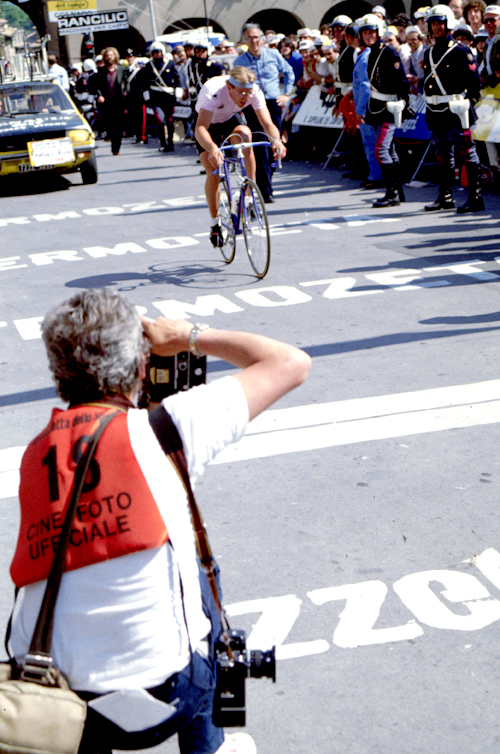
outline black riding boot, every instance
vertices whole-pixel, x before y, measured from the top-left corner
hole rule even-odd
[[[467,163],[466,168],[469,186],[468,187],[468,198],[465,204],[457,209],[457,214],[462,214],[479,212],[484,210],[484,202],[482,196],[482,191],[479,180],[480,165],[473,163]]]
[[[431,204],[424,207],[425,211],[435,211],[451,209],[455,207],[452,195],[452,190],[454,179],[454,169],[450,170],[446,170],[442,168],[444,172],[443,178],[440,182],[439,194],[436,200]]]
[[[400,200],[398,194],[398,183],[395,176],[395,169],[398,167],[394,164],[386,164],[381,166],[384,184],[386,189],[386,193],[384,197],[374,202],[372,206],[375,208],[381,208],[395,206],[400,206]]]

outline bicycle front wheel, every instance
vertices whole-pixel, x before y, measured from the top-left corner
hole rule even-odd
[[[241,191],[244,196],[243,221],[243,231],[246,248],[251,265],[257,277],[263,278],[268,271],[270,262],[270,236],[267,216],[262,195],[258,187],[251,179],[247,179]],[[250,189],[249,193],[244,189]]]
[[[219,208],[219,224],[221,229],[222,241],[222,245],[220,249],[224,261],[229,264],[233,261],[235,255],[236,237],[231,211],[228,189],[225,180],[221,180],[220,184],[221,192]]]

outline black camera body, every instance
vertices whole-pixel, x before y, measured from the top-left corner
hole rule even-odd
[[[246,645],[246,636],[245,631],[232,629],[226,633],[222,633],[215,647],[215,655],[217,667],[217,682],[214,700],[213,721],[217,727],[236,727],[245,726],[246,719],[245,698],[245,681],[247,677],[259,678],[267,677],[276,682],[276,668],[275,647],[269,650],[247,650]],[[231,653],[227,652],[230,647]]]
[[[147,408],[152,403],[159,403],[166,397],[194,386],[206,383],[206,356],[197,357],[188,352],[183,352],[173,356],[166,357],[150,354],[146,378],[143,385],[143,391],[139,403],[140,408]]]

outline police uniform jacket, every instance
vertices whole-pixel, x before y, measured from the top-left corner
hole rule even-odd
[[[480,80],[474,55],[467,47],[457,42],[450,35],[436,41],[435,45],[425,51],[423,64],[424,76],[424,92],[426,96],[443,95],[442,87],[447,94],[464,94],[472,102],[469,114],[469,121],[471,125],[476,121],[476,117],[473,106],[480,98]],[[459,116],[452,113],[447,103],[433,104],[427,102],[426,118],[428,127],[430,131],[463,130]],[[434,74],[431,64],[431,53],[436,69]],[[438,84],[437,77],[439,78],[442,88]]]
[[[175,97],[175,88],[180,86],[180,79],[173,60],[165,61],[161,59],[157,61],[151,59],[149,62],[138,75],[140,84],[143,92],[149,91],[150,95],[150,99],[148,103],[152,106],[161,105],[167,96],[174,103]],[[162,87],[168,87],[174,91],[170,92],[162,91]]]
[[[211,78],[217,77],[225,74],[225,70],[223,65],[219,63],[205,59],[201,59],[191,58],[186,69],[187,77],[187,84],[191,100],[196,100],[203,85]]]
[[[337,59],[334,64],[338,72],[337,82],[344,83],[352,83],[354,64],[354,55],[356,50],[350,46],[346,46]]]
[[[409,97],[409,86],[399,54],[391,47],[383,45],[380,40],[371,48],[368,62],[367,73],[372,87],[382,94],[394,95],[408,103]],[[386,102],[375,98],[371,95],[369,101],[365,121],[376,128],[383,123],[394,123],[394,117],[386,108]]]
[[[126,94],[135,99],[141,96],[140,81],[140,74],[142,69],[136,61],[133,65],[127,67],[124,73],[123,80],[124,87]]]

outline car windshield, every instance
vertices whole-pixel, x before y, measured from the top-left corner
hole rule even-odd
[[[72,103],[64,91],[56,85],[49,82],[42,83],[26,83],[0,88],[0,116],[15,116],[19,114],[52,113],[59,113],[64,111],[73,110]]]

